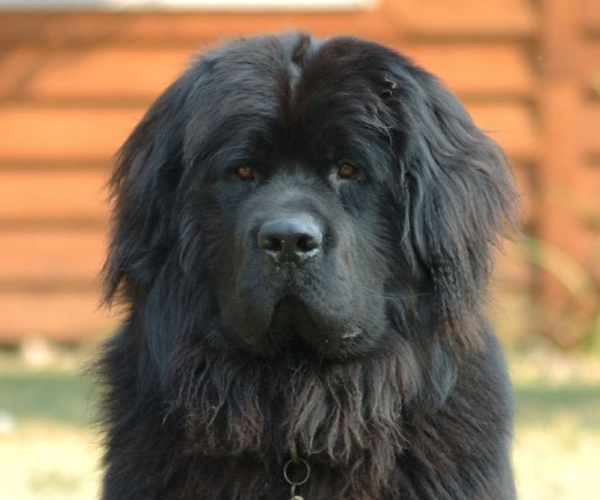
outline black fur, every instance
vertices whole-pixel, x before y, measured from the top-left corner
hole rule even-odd
[[[106,302],[126,305],[125,325],[107,344],[99,365],[105,389],[104,404],[107,439],[103,500],[282,500],[290,495],[282,473],[292,442],[312,467],[311,478],[299,491],[308,500],[353,499],[507,500],[515,497],[509,454],[512,420],[510,389],[498,343],[484,319],[483,308],[494,246],[511,222],[515,198],[502,151],[476,127],[461,105],[435,78],[400,55],[377,44],[345,37],[319,41],[297,33],[239,40],[203,56],[156,101],[123,147],[111,185],[114,204],[114,226],[105,272]],[[315,222],[324,238],[316,258],[303,268],[273,266],[257,246],[256,235],[267,221],[301,215]],[[352,179],[337,174],[340,162],[351,162],[358,170]],[[243,180],[235,174],[238,166],[253,168],[255,178]]]

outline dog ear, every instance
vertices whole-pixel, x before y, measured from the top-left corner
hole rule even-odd
[[[185,102],[192,87],[191,79],[192,73],[188,72],[170,86],[151,107],[129,137],[118,153],[115,172],[109,182],[110,199],[113,203],[113,226],[107,259],[103,271],[105,290],[104,303],[110,304],[123,283],[127,283],[127,288],[139,286],[156,274],[156,268],[164,258],[167,245],[175,230],[170,206],[174,201],[174,195],[181,173],[185,124],[187,119]]]
[[[448,339],[451,343],[473,348],[481,345],[482,315],[480,311],[492,268],[492,252],[508,228],[515,227],[514,216],[517,198],[514,191],[511,174],[501,148],[477,127],[460,103],[431,75],[413,66],[410,78],[398,85],[404,124],[408,124],[409,132],[403,134],[406,143],[402,145],[401,160],[405,200],[405,229],[417,258],[429,274],[435,299],[433,305],[437,326],[449,334]]]

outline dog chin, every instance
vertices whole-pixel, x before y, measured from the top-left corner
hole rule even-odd
[[[230,335],[239,340],[242,348],[259,357],[298,360],[338,360],[346,358],[357,349],[356,345],[362,337],[362,328],[352,322],[331,317],[331,312],[319,309],[296,295],[287,294],[272,307],[263,309],[271,313],[269,318],[255,318],[250,320],[245,316],[246,321],[240,321],[230,329]],[[256,328],[261,324],[266,326],[262,328]]]

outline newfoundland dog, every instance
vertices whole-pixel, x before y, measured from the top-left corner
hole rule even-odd
[[[123,146],[111,184],[114,207],[113,231],[105,271],[105,302],[122,304],[127,312],[122,329],[107,343],[99,364],[104,390],[103,403],[106,437],[103,500],[334,500],[503,500],[515,498],[510,459],[512,412],[510,388],[498,342],[483,315],[494,247],[512,222],[515,197],[503,152],[478,129],[458,101],[434,77],[398,53],[377,44],[344,36],[320,41],[302,33],[240,39],[199,57],[156,101]]]

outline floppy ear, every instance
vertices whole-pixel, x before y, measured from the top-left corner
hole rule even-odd
[[[113,227],[107,260],[103,270],[105,289],[104,302],[110,304],[120,286],[125,282],[128,289],[138,287],[151,279],[157,266],[164,260],[167,251],[165,247],[174,235],[175,228],[171,209],[182,168],[182,155],[187,109],[185,102],[192,86],[190,81],[191,75],[189,71],[168,88],[151,107],[122,147],[117,157],[116,169],[109,183],[110,197],[113,203]]]
[[[432,314],[437,323],[436,327],[446,332],[451,343],[466,347],[476,347],[481,345],[482,316],[480,311],[491,272],[492,262],[492,247],[497,245],[508,227],[514,227],[513,216],[516,200],[510,172],[505,156],[499,146],[480,131],[460,103],[431,75],[413,66],[410,79],[402,83],[408,93],[400,97],[404,123],[410,126],[400,160],[404,177],[406,218],[404,231],[411,236],[411,242],[418,259],[430,275],[434,297]]]

